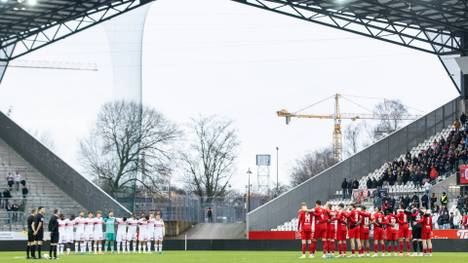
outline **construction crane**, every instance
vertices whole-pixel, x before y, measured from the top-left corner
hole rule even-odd
[[[57,61],[35,60],[14,60],[7,66],[13,68],[25,68],[53,70],[61,70],[84,71],[98,71],[98,66],[94,63],[72,62],[61,61]]]
[[[278,111],[277,112],[278,117],[284,117],[288,126],[292,118],[320,119],[329,119],[334,121],[333,134],[333,155],[336,160],[341,161],[342,159],[342,151],[343,147],[342,140],[342,120],[350,120],[354,121],[359,120],[382,120],[389,119],[389,115],[385,114],[361,113],[342,113],[340,110],[340,98],[344,97],[340,94],[335,94],[334,96],[328,97],[313,104],[296,112],[292,113],[285,109]],[[326,100],[330,99],[334,97],[334,113],[330,114],[300,114],[300,112]],[[414,115],[406,114],[407,115],[398,116],[398,120],[415,120],[422,117],[418,115]],[[355,104],[359,106],[358,104],[354,103]]]

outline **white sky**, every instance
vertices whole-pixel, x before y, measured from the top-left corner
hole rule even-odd
[[[232,118],[239,129],[242,145],[237,171],[232,182],[233,187],[242,188],[246,183],[245,172],[249,166],[255,172],[255,154],[268,153],[274,157],[276,145],[280,148],[280,180],[286,183],[295,160],[307,152],[331,144],[332,122],[323,120],[295,120],[288,126],[274,113],[281,108],[296,110],[335,93],[340,93],[374,97],[397,98],[414,108],[427,112],[455,97],[457,93],[436,56],[416,51],[243,5],[226,0],[181,0],[177,1],[159,0],[152,4],[146,25],[143,53],[143,92],[144,102],[155,107],[172,120],[183,126],[192,117],[215,114]],[[111,55],[103,26],[98,26],[26,56],[21,59],[90,62],[98,64],[99,72],[43,70],[9,68],[0,87],[0,110],[5,111],[12,106],[14,120],[27,129],[49,134],[55,141],[56,153],[74,167],[81,171],[77,161],[78,141],[87,134],[94,122],[99,107],[114,97]],[[328,113],[333,110],[331,102],[315,109],[313,113]],[[371,109],[375,101],[357,100]],[[343,111],[363,111],[359,108],[344,106]],[[129,41],[127,50],[135,49],[136,41]],[[275,178],[275,157],[270,175]]]

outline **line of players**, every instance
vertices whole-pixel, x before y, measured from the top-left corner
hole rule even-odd
[[[315,208],[309,209],[306,203],[301,203],[301,207],[298,213],[298,229],[302,242],[302,254],[300,258],[306,258],[306,248],[309,243],[309,258],[315,257],[317,241],[322,239],[323,251],[323,258],[335,257],[336,241],[338,245],[338,257],[345,257],[347,250],[347,240],[349,240],[352,254],[348,257],[355,257],[357,251],[359,257],[370,256],[370,232],[373,227],[373,243],[374,257],[378,256],[380,251],[383,256],[390,256],[393,249],[395,255],[403,256],[404,248],[406,242],[406,255],[410,257],[411,239],[413,243],[414,256],[432,256],[432,218],[431,211],[413,207],[405,210],[402,205],[396,212],[384,214],[378,207],[373,213],[366,211],[366,207],[352,204],[347,208],[341,204],[334,208],[330,203],[323,208],[319,199],[315,204]],[[387,240],[387,249],[384,245]]]
[[[133,251],[133,253],[146,253],[155,252],[162,253],[162,249],[163,239],[165,235],[165,226],[162,218],[160,212],[147,215],[143,214],[138,218],[134,215],[128,218],[115,218],[111,211],[106,218],[103,218],[101,211],[97,211],[95,217],[92,212],[88,212],[87,217],[81,211],[78,217],[65,218],[63,214],[59,215],[58,226],[59,233],[58,244],[59,254],[64,254],[65,250],[69,255],[74,243],[74,254],[87,253],[102,254],[108,250],[113,253],[116,247],[117,253],[128,253]],[[154,250],[152,250],[152,243],[154,243]]]

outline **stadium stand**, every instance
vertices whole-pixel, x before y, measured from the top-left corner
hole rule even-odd
[[[340,191],[344,178],[360,181],[359,187],[366,187],[367,179],[380,179],[389,165],[389,161],[404,158],[407,153],[415,155],[428,147],[436,139],[450,135],[452,125],[458,118],[460,114],[460,99],[455,99],[367,148],[315,176],[277,198],[250,212],[247,217],[247,231],[260,231],[279,230],[290,226],[292,217],[296,216],[297,210],[300,202],[305,201],[312,202],[318,199],[324,201],[332,199],[342,195]],[[393,196],[398,193],[405,194],[416,192],[422,193],[423,185],[412,182],[403,185],[393,184],[386,187]],[[438,179],[432,190],[441,189],[442,180]],[[437,178],[444,178],[442,175]]]
[[[6,116],[0,112],[0,188],[2,192],[9,187],[6,178],[9,173],[15,173],[19,171],[26,184],[28,191],[25,199],[23,193],[14,189],[10,191],[11,197],[8,203],[18,205],[18,211],[6,211],[6,209],[0,209],[0,223],[5,230],[14,230],[22,227],[25,218],[21,211],[28,211],[39,206],[43,206],[50,211],[55,208],[59,208],[66,214],[74,214],[83,209],[94,211],[104,209],[113,211],[117,215],[128,215],[129,211],[119,203],[108,195],[93,183],[74,170]],[[3,204],[5,199],[3,195]],[[9,222],[12,224],[3,224]]]
[[[352,198],[337,198],[327,201],[333,205],[359,203],[373,210],[375,206],[380,206],[384,211],[385,201],[391,204],[390,211],[401,203],[406,206],[414,202],[421,203],[421,195],[432,193],[439,197],[443,192],[450,193],[449,186],[456,184],[456,176],[458,165],[466,163],[466,133],[468,126],[458,128],[456,123],[444,129],[413,148],[405,154],[401,155],[392,162],[387,162],[373,172],[359,179],[359,187],[353,191]],[[273,231],[297,231],[297,218],[294,218],[271,229]],[[462,212],[457,209],[457,196],[448,196],[449,202],[447,206],[459,218],[454,221],[460,221]],[[440,205],[437,205],[433,215],[433,221],[439,229],[438,222]],[[335,196],[343,196],[343,190],[337,190]],[[436,177],[430,177],[433,169],[437,170]],[[377,197],[382,200],[376,202]]]

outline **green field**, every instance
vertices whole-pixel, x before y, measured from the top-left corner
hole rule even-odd
[[[151,254],[108,255],[81,255],[63,256],[57,261],[62,262],[74,262],[99,263],[103,262],[116,263],[140,262],[183,263],[277,263],[314,261],[321,262],[325,261],[344,262],[396,262],[423,262],[428,263],[432,262],[437,263],[441,262],[452,263],[468,263],[468,253],[436,253],[431,257],[389,257],[367,258],[357,258],[323,259],[319,258],[311,259],[298,259],[299,253],[291,252],[246,252],[224,251],[192,251],[184,252],[180,251],[176,252],[172,251],[167,251],[163,255]],[[23,259],[24,253],[12,252],[0,253],[0,262],[6,262],[10,263],[19,262],[31,262]]]

